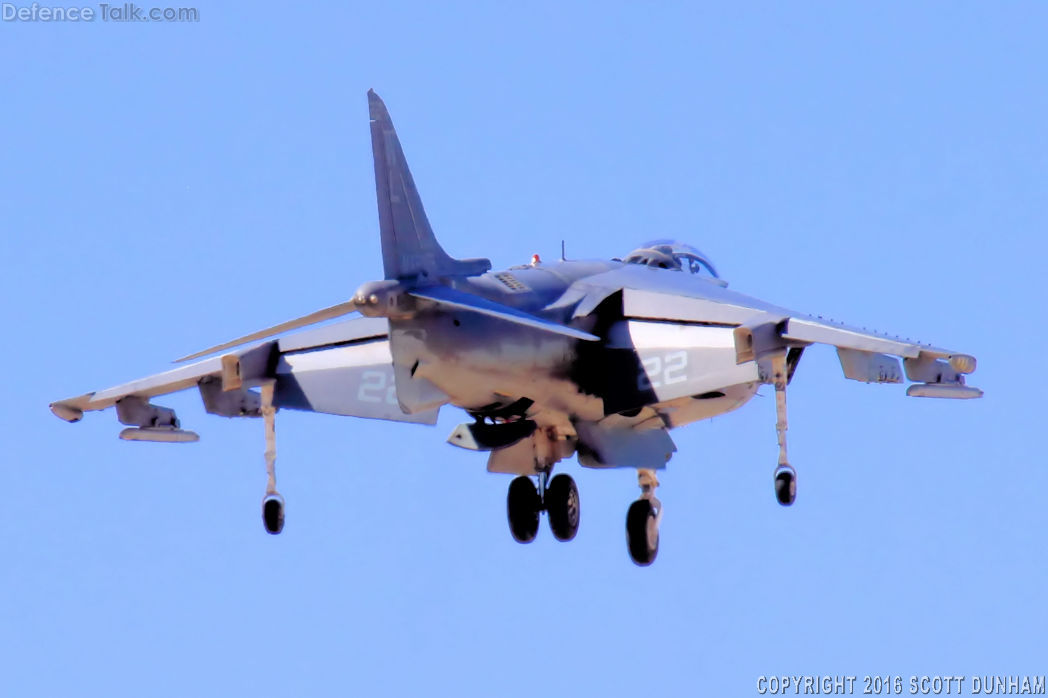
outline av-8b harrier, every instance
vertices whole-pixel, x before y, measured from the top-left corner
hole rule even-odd
[[[197,441],[197,434],[182,429],[174,411],[151,403],[156,396],[196,388],[207,412],[227,417],[262,417],[265,426],[268,484],[261,506],[265,531],[275,535],[283,529],[285,504],[275,485],[275,416],[278,408],[433,425],[444,404],[462,408],[473,420],[457,427],[448,439],[452,445],[488,453],[488,471],[515,475],[507,496],[509,527],[517,542],[532,542],[545,511],[554,537],[564,542],[575,538],[580,520],[579,493],[570,474],[551,475],[556,463],[573,455],[587,468],[637,468],[642,496],[627,509],[626,528],[629,555],[637,565],[649,565],[657,555],[662,508],[655,494],[657,475],[676,450],[669,430],[736,409],[750,400],[762,383],[775,386],[779,455],[773,478],[775,496],[782,506],[794,503],[798,476],[787,458],[787,389],[805,347],[817,343],[835,346],[846,378],[871,383],[910,382],[908,396],[975,399],[981,391],[964,383],[977,364],[972,356],[833,323],[729,290],[709,259],[692,247],[666,240],[649,243],[620,260],[539,262],[492,273],[489,259],[452,259],[435,239],[385,104],[369,90],[370,121],[385,279],[362,284],[350,300],[185,357],[181,361],[214,356],[136,381],[51,404],[53,413],[73,423],[85,412],[115,407],[125,440],[173,442]],[[354,313],[364,316],[283,334]]]

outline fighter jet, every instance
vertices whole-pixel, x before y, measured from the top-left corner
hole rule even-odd
[[[910,383],[906,395],[930,398],[978,398],[983,392],[964,383],[977,366],[973,356],[843,325],[731,291],[709,258],[691,246],[667,240],[649,242],[618,260],[533,262],[493,273],[489,259],[452,259],[435,238],[388,111],[373,90],[368,95],[384,279],[365,283],[346,301],[178,359],[195,362],[128,383],[51,403],[54,415],[73,423],[87,412],[115,408],[123,440],[165,442],[198,441],[197,433],[183,429],[175,411],[152,403],[154,397],[196,388],[208,413],[228,417],[260,417],[264,423],[267,484],[261,510],[265,531],[278,535],[285,524],[285,501],[276,488],[275,416],[284,409],[433,425],[442,406],[460,407],[470,417],[447,438],[452,445],[488,454],[487,471],[517,476],[508,485],[507,512],[511,536],[521,544],[535,540],[543,511],[556,540],[571,541],[580,522],[580,494],[570,474],[551,475],[556,464],[574,455],[585,468],[637,468],[641,496],[627,508],[626,531],[628,554],[637,565],[650,565],[657,555],[662,507],[656,496],[657,475],[676,451],[670,430],[740,408],[765,384],[775,387],[779,455],[772,479],[777,503],[787,507],[796,501],[797,475],[787,456],[787,390],[806,347],[817,343],[836,347],[845,378],[870,383]]]

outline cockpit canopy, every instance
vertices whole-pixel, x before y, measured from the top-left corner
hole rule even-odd
[[[694,247],[677,241],[666,239],[661,239],[645,243],[642,247],[632,252],[623,260],[627,263],[640,264],[658,268],[685,271],[691,274],[711,276],[716,279],[720,278],[714,267],[708,258]]]

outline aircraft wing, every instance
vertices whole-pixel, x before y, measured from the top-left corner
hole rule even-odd
[[[623,314],[625,318],[676,323],[686,327],[722,328],[731,330],[737,364],[757,361],[775,352],[794,350],[794,365],[801,349],[812,344],[835,346],[846,378],[871,383],[902,383],[906,379],[912,382],[906,394],[918,397],[973,398],[982,397],[982,390],[965,385],[965,376],[976,370],[976,359],[968,354],[842,324],[775,306],[712,286],[707,294],[681,295],[661,289],[653,289],[621,288]],[[607,298],[607,291],[602,289],[595,298]],[[584,307],[596,304],[584,299]],[[682,382],[681,389],[691,387]]]
[[[814,343],[825,344],[836,347],[845,376],[850,379],[873,383],[903,383],[903,375],[914,384],[907,389],[907,395],[919,397],[958,398],[977,398],[982,396],[982,390],[965,385],[965,375],[975,372],[977,363],[974,356],[934,346],[830,322],[821,319],[801,316],[787,318],[776,323],[776,333],[786,344],[803,346]],[[746,330],[736,330],[736,348],[739,349],[739,335],[746,336]],[[899,363],[901,357],[903,366],[901,371]]]
[[[405,416],[397,407],[388,337],[388,324],[385,319],[357,318],[317,328],[203,360],[106,389],[56,401],[49,406],[55,415],[69,422],[79,421],[85,412],[115,407],[120,422],[131,427],[120,434],[124,439],[160,441],[196,441],[196,433],[181,430],[180,423],[173,410],[151,404],[152,398],[197,387],[207,412],[228,417],[261,417],[260,394],[251,388],[273,384],[275,407],[389,420],[434,424],[438,409]]]
[[[112,406],[125,397],[133,396],[144,399],[181,391],[195,386],[202,380],[209,377],[217,377],[221,375],[221,357],[215,357],[109,388],[53,402],[50,407],[55,415],[69,422],[79,421],[83,416],[83,412],[103,410]]]

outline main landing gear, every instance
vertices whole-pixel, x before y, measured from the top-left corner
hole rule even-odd
[[[633,562],[639,566],[647,566],[653,563],[658,553],[659,541],[659,526],[662,516],[661,502],[655,496],[655,489],[659,484],[654,471],[649,469],[638,469],[638,483],[642,492],[641,497],[630,506],[626,518],[626,534],[629,554]]]
[[[275,426],[275,418],[276,408],[273,404],[274,385],[271,383],[261,386],[261,408],[265,429],[266,449],[264,454],[267,473],[267,483],[266,492],[262,501],[262,518],[266,532],[272,535],[278,534],[282,531],[284,524],[285,503],[283,498],[276,489],[275,461],[276,457]]]
[[[777,418],[776,427],[779,450],[778,464],[774,473],[774,488],[777,501],[784,506],[789,506],[793,504],[796,498],[797,484],[797,477],[796,470],[788,463],[786,434],[788,427],[787,416],[786,387],[788,383],[788,370],[786,357],[784,353],[774,355],[771,359],[776,400],[776,412]]]
[[[578,489],[572,477],[566,474],[558,474],[550,480],[548,470],[538,474],[538,488],[528,476],[520,476],[514,479],[510,485],[507,498],[507,515],[512,536],[518,543],[531,543],[538,533],[540,512],[547,511],[551,531],[557,540],[564,542],[574,539],[578,531],[580,520],[580,503]]]
[[[510,483],[507,499],[507,514],[511,535],[518,543],[531,543],[535,538],[539,528],[541,512],[545,511],[548,515],[550,529],[556,539],[565,542],[574,539],[578,531],[580,519],[579,493],[573,478],[565,474],[559,474],[549,480],[549,471],[539,472],[537,486],[530,476],[519,476]],[[633,562],[639,566],[649,566],[656,558],[659,546],[659,527],[662,516],[661,502],[654,495],[659,482],[653,469],[638,469],[638,480],[642,495],[629,508],[626,519],[626,531],[628,552]]]

